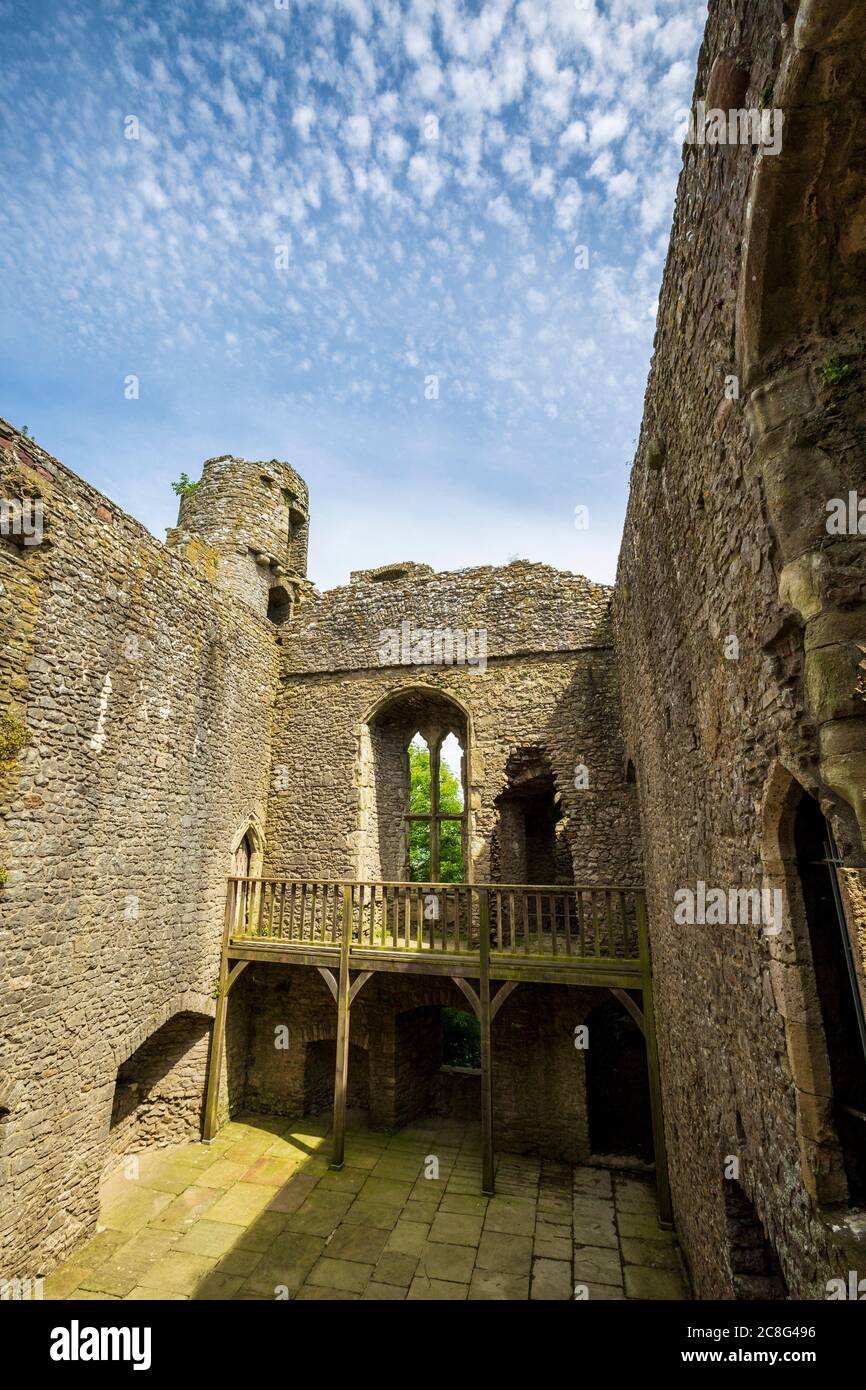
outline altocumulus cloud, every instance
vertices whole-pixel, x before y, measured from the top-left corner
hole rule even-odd
[[[0,260],[8,395],[0,409],[156,529],[173,521],[168,479],[206,453],[232,451],[290,456],[345,543],[339,557],[318,537],[313,576],[329,583],[382,548],[369,532],[352,540],[353,498],[399,479],[409,498],[442,501],[472,519],[493,509],[498,521],[482,535],[470,523],[440,548],[450,563],[501,560],[531,539],[535,558],[586,568],[567,531],[575,503],[588,503],[611,547],[608,564],[593,547],[594,577],[609,577],[654,328],[653,316],[680,159],[675,113],[688,102],[702,18],[692,0],[491,0],[483,5],[447,0],[273,0],[202,0],[195,5],[88,0],[69,5],[0,0],[8,51],[2,93],[4,199],[0,208]],[[141,378],[141,400],[125,406],[120,384],[129,371]],[[576,244],[589,248],[589,269],[575,268]],[[439,564],[434,532],[423,558]],[[438,398],[424,392],[429,377],[438,378]]]

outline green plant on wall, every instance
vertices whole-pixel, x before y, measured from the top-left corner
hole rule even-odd
[[[850,363],[843,363],[838,355],[833,355],[824,362],[820,369],[820,374],[823,384],[829,386],[837,385],[850,375],[853,369]]]
[[[181,496],[187,495],[195,491],[200,484],[197,482],[191,482],[187,474],[182,472],[178,481],[172,483],[172,488],[176,495]]]
[[[9,761],[13,758],[30,742],[31,736],[29,731],[24,724],[13,716],[8,714],[0,717],[0,763]]]

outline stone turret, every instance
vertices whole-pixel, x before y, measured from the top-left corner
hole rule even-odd
[[[167,532],[167,545],[207,572],[217,586],[229,591],[260,614],[278,623],[286,622],[306,577],[309,514],[307,485],[287,463],[281,461],[255,462],[227,455],[205,461],[199,483],[181,497],[177,526]]]

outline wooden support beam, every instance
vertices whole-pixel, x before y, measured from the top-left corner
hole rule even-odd
[[[611,988],[611,994],[623,1005],[633,1018],[641,1031],[645,1035],[645,1021],[644,1014],[636,1003],[625,990],[616,988]]]
[[[227,983],[227,992],[230,992],[233,986],[250,962],[243,960],[235,963],[228,976]]]
[[[366,971],[359,974],[352,983],[349,992],[349,1005],[351,1006],[358,994],[372,977],[374,971]]]
[[[337,996],[337,1031],[333,1122],[333,1146],[331,1168],[338,1170],[344,1166],[349,1047],[350,1001],[350,957],[353,920],[352,887],[345,886],[343,892],[343,906],[339,980]]]
[[[476,1017],[480,1019],[480,1004],[479,997],[466,978],[458,976],[451,976],[453,982],[464,995],[469,1003]]]
[[[238,884],[230,880],[227,891],[215,1016],[210,1042],[204,1120],[202,1136],[204,1142],[211,1142],[217,1131],[219,1095],[230,982],[228,954],[228,940],[235,913]],[[243,962],[239,962],[231,971],[231,980],[235,979]]]
[[[482,1192],[487,1195],[494,1195],[494,1160],[493,1137],[491,1024],[492,1020],[490,992],[490,936],[489,895],[487,889],[479,889],[479,960],[480,964],[479,995],[480,1048],[481,1056],[481,1104]]]
[[[335,1001],[338,999],[338,983],[333,971],[324,967],[317,967],[318,971],[328,987]]]
[[[645,898],[639,894],[636,899],[636,910],[642,978],[642,994],[644,1025],[653,1131],[658,1213],[659,1225],[669,1230],[673,1225],[672,1204],[666,1150],[659,1065],[654,1013],[653,986]]]
[[[497,1015],[502,1006],[513,991],[518,986],[519,981],[506,981],[500,987],[491,1002],[491,1022]]]

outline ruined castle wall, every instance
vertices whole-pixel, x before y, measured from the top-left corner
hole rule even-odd
[[[0,1017],[3,1105],[0,1109],[0,1266],[11,1275],[42,1273],[68,1253],[96,1224],[98,1179],[110,1150],[109,1130],[118,1067],[176,1013],[196,1013],[205,1027],[213,1012],[225,892],[233,838],[248,816],[263,818],[268,772],[271,705],[276,674],[273,629],[150,536],[143,528],[37,447],[4,425],[0,427],[0,496],[18,496],[24,489],[45,499],[45,542],[31,548],[0,538],[0,615],[3,731],[23,729],[26,743],[10,738],[0,770],[0,863],[9,877],[0,890]],[[198,1082],[185,1077],[186,1096],[204,1087],[204,1035],[193,1053]],[[148,1126],[149,1140],[165,1138],[156,1112]]]
[[[755,151],[747,147],[685,148],[641,438],[634,469],[614,607],[627,750],[635,760],[645,850],[661,1071],[675,1217],[699,1297],[733,1296],[724,1211],[724,1168],[730,1157],[780,1259],[792,1296],[823,1298],[826,1279],[850,1268],[850,1257],[833,1244],[810,1187],[805,1158],[827,1140],[827,1106],[814,1096],[795,1097],[792,1037],[809,981],[796,963],[788,919],[779,941],[763,938],[759,926],[676,926],[673,893],[702,881],[722,888],[761,886],[773,769],[783,765],[833,812],[832,788],[823,773],[815,696],[837,687],[806,679],[811,618],[816,617],[812,647],[830,646],[818,629],[822,598],[809,609],[784,579],[787,564],[805,557],[805,572],[816,576],[829,566],[824,501],[850,486],[863,493],[862,331],[832,343],[850,317],[824,317],[822,333],[780,326],[797,293],[814,294],[822,274],[803,252],[807,234],[833,246],[834,211],[816,208],[815,188],[855,190],[858,158],[848,149],[849,174],[830,179],[821,162],[846,146],[860,116],[844,104],[846,47],[793,52],[792,5],[738,3],[712,6],[694,94],[722,107],[783,101],[794,79],[818,82],[807,117],[789,115],[790,160],[810,192],[801,209],[792,203],[773,230],[766,266],[752,268],[762,212]],[[759,368],[744,350],[741,307],[761,303],[778,321],[767,364]],[[851,634],[863,631],[862,541],[859,560],[847,556],[847,579],[835,581]],[[853,734],[855,667],[850,651],[837,671],[841,725]],[[848,128],[838,143],[803,134],[831,101]],[[850,260],[833,272],[846,295],[862,243],[861,236],[835,239]],[[850,377],[828,389],[821,366],[837,351],[853,353]],[[765,371],[781,371],[785,387],[762,396]],[[836,828],[843,848],[856,857],[856,843],[841,824]],[[771,184],[783,166],[762,155],[765,178]],[[796,27],[803,44],[810,9],[804,2]]]
[[[540,748],[547,754],[561,802],[577,882],[641,882],[641,862],[634,788],[626,784],[617,681],[609,622],[609,590],[542,565],[519,563],[507,567],[375,581],[362,580],[305,602],[283,644],[284,664],[274,717],[274,783],[269,797],[267,871],[286,876],[357,877],[362,859],[360,829],[364,801],[363,758],[369,713],[380,699],[413,686],[449,693],[463,706],[470,720],[470,801],[474,834],[473,857],[476,882],[490,877],[490,848],[499,818],[496,800],[508,785],[507,761],[520,748]],[[384,634],[401,632],[404,621],[413,629],[485,632],[486,664],[440,665],[380,662]],[[575,786],[576,767],[587,768],[588,786]]]

